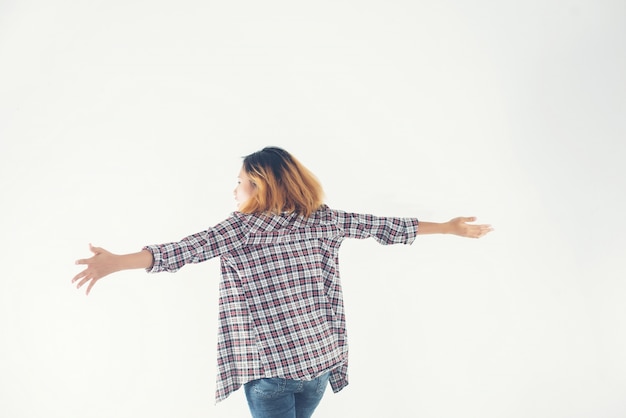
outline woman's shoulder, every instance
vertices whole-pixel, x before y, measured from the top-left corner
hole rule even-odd
[[[346,216],[346,212],[341,210],[331,208],[327,204],[323,204],[317,210],[307,217],[291,212],[285,212],[277,214],[273,213],[245,213],[237,211],[231,213],[228,219],[232,222],[240,223],[251,232],[286,230],[297,230],[301,228],[308,228],[327,225],[336,225],[342,222]]]

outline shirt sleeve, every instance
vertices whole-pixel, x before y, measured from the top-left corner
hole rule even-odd
[[[381,244],[385,245],[398,244],[412,244],[416,237],[419,223],[417,218],[381,217],[367,214],[349,213],[341,211],[335,211],[339,228],[343,230],[346,238],[350,238],[363,239],[371,237]]]
[[[213,227],[201,232],[188,236],[177,242],[145,246],[143,249],[152,252],[154,263],[150,268],[146,269],[149,273],[168,272],[175,272],[185,265],[191,263],[199,263],[229,252],[245,244],[248,232],[241,219],[232,216]]]

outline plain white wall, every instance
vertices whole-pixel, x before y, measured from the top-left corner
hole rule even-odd
[[[234,208],[232,193],[242,156],[268,145],[284,146],[320,177],[331,206],[353,211],[443,221],[458,215],[475,215],[497,230],[479,241],[443,236],[420,237],[412,246],[382,247],[371,241],[345,242],[341,259],[351,350],[349,387],[337,395],[328,393],[315,416],[535,418],[622,417],[626,414],[625,206],[626,6],[622,1],[319,1],[79,1],[5,0],[0,3],[0,264],[0,417],[240,417],[248,414],[242,391],[214,406],[215,357],[219,261],[184,267],[177,275],[124,272],[101,281],[88,298],[69,283],[79,269],[72,261],[88,256],[89,241],[117,253],[136,251],[144,245],[175,240],[223,220]]]

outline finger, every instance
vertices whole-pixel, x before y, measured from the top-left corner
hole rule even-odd
[[[483,234],[483,229],[481,225],[472,225],[468,230],[468,236],[471,238],[478,238],[482,236]]]
[[[83,271],[79,273],[72,279],[72,283],[76,282],[79,279],[83,277],[87,274],[87,270],[83,270]]]
[[[75,264],[79,265],[82,264],[89,264],[93,259],[93,257],[92,257],[88,259],[80,259],[75,261]]]
[[[76,288],[79,289],[80,289],[80,286],[81,288],[85,281],[86,280],[88,279],[84,278],[83,279],[79,281],[76,285]]]
[[[93,287],[97,281],[98,280],[92,280],[89,284],[86,290],[86,295],[89,295],[90,292]]]
[[[77,285],[77,289],[80,289],[84,284],[93,279],[93,278],[89,276],[85,276]]]
[[[472,222],[476,221],[477,218],[474,216],[470,216],[472,217],[465,217],[463,218],[464,222]]]
[[[102,249],[98,247],[94,247],[90,242],[89,247],[90,251],[96,254],[100,253],[102,250]]]
[[[483,225],[482,228],[482,232],[483,230],[485,234],[486,233],[493,231],[493,227],[490,225]]]
[[[479,238],[485,235],[493,230],[490,225],[481,225],[479,230],[477,238]]]

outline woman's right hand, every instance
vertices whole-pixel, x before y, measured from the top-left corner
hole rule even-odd
[[[472,238],[479,238],[494,230],[492,226],[487,224],[469,224],[467,223],[476,221],[476,217],[457,217],[447,222],[447,229],[449,233],[463,237]]]

